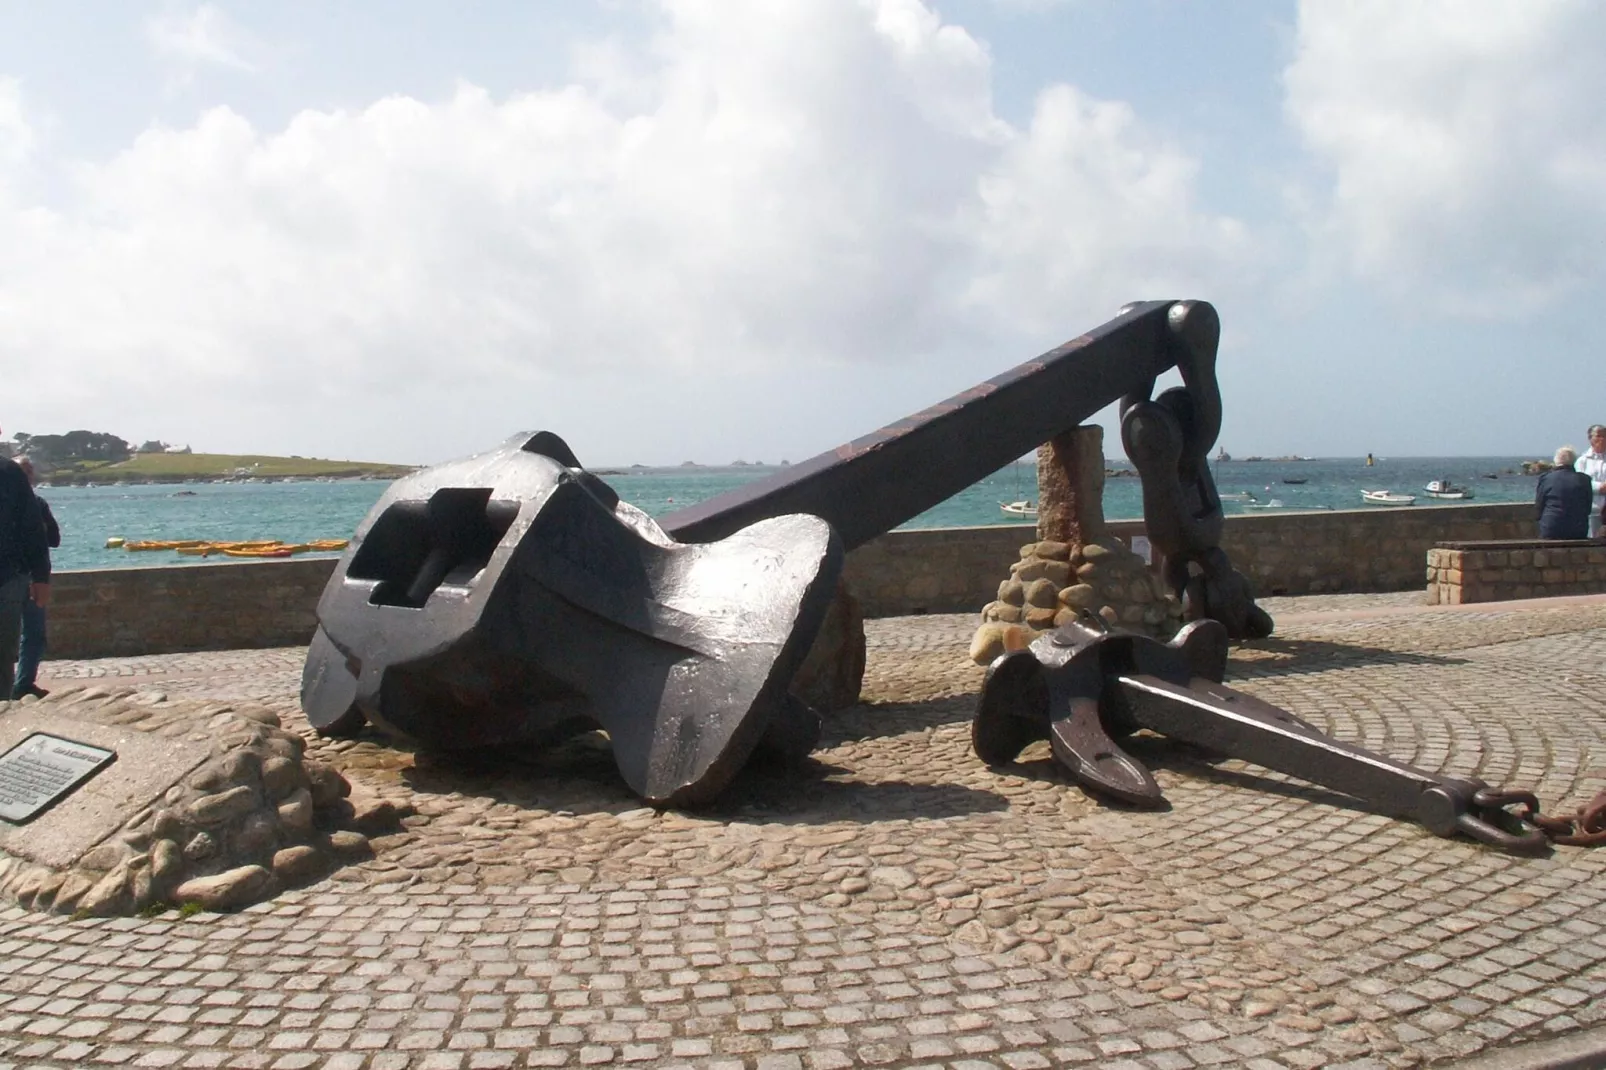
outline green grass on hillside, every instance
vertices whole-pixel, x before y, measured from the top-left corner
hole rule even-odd
[[[152,453],[137,455],[126,461],[113,463],[92,462],[50,472],[50,480],[106,482],[195,479],[317,477],[350,478],[354,477],[397,478],[414,471],[413,467],[369,462],[250,455]]]

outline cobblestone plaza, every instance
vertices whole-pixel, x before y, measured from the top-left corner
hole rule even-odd
[[[374,839],[377,857],[238,913],[72,920],[11,909],[0,913],[0,1063],[39,1066],[441,1068],[552,1066],[837,1067],[1372,1067],[1429,1065],[1599,1025],[1606,1016],[1606,852],[1561,847],[1548,859],[1517,859],[1368,812],[1332,793],[1158,740],[1138,742],[1173,808],[1151,813],[1102,807],[1066,781],[1040,744],[1007,772],[987,770],[968,751],[969,720],[983,672],[965,659],[974,616],[871,620],[863,704],[828,718],[824,743],[804,769],[748,769],[714,809],[687,813],[646,810],[622,788],[601,738],[586,737],[559,750],[450,761],[402,750],[377,734],[339,743],[316,739],[295,707],[303,651],[292,649],[47,663],[45,686],[140,690],[270,706],[356,784],[411,811],[397,831]],[[1535,790],[1551,812],[1570,811],[1606,784],[1606,600],[1591,598],[1431,608],[1416,594],[1266,600],[1279,625],[1274,638],[1235,647],[1227,682],[1291,710],[1337,736],[1424,767]]]

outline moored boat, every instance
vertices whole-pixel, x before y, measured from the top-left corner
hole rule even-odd
[[[1003,513],[1009,516],[1021,518],[1036,518],[1038,514],[1037,506],[1029,501],[1024,500],[1008,503],[1000,503],[1000,508]]]
[[[1412,505],[1416,499],[1413,495],[1398,494],[1387,490],[1361,490],[1361,497],[1366,504],[1394,506],[1405,506]]]
[[[1449,479],[1431,480],[1425,487],[1425,493],[1432,498],[1444,500],[1462,500],[1475,497],[1473,493],[1468,487],[1455,485]]]

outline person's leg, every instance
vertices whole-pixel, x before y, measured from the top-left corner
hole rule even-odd
[[[29,598],[24,600],[21,616],[21,633],[15,679],[11,694],[12,699],[19,699],[35,690],[37,673],[46,645],[46,612]]]
[[[20,638],[22,606],[27,597],[30,580],[26,573],[16,576],[0,585],[0,696],[9,697],[14,680],[14,669],[19,647]]]

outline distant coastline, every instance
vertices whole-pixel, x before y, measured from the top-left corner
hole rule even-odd
[[[83,462],[39,474],[40,485],[59,486],[324,481],[355,479],[370,480],[394,480],[417,470],[415,466],[336,460],[260,455],[230,455],[195,453],[141,453],[123,462]]]

